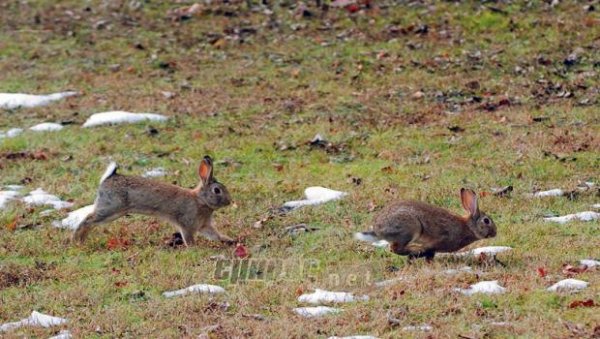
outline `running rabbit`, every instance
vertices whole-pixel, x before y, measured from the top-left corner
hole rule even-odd
[[[172,223],[181,234],[185,245],[190,247],[194,242],[194,234],[198,231],[204,236],[212,240],[217,240],[230,244],[234,243],[232,239],[218,232],[212,225],[212,215],[215,210],[230,204],[231,200],[228,190],[213,177],[213,168],[212,161],[209,156],[205,156],[199,167],[200,182],[195,189],[186,189],[176,186],[141,177],[121,175],[117,173],[117,167],[116,163],[111,163],[100,180],[100,184],[94,206],[94,210],[82,222],[73,234],[73,240],[82,243],[94,225],[111,221],[129,213],[135,213],[160,217]]]
[[[479,211],[476,194],[472,190],[461,188],[461,195],[462,206],[469,213],[463,217],[456,215],[446,210],[426,203],[415,201],[400,201],[386,207],[375,217],[373,231],[355,233],[355,239],[372,242],[383,239],[389,242],[391,251],[399,255],[408,255],[410,259],[421,257],[431,260],[437,252],[451,252],[459,250],[477,240],[496,236],[496,226],[490,217]]]

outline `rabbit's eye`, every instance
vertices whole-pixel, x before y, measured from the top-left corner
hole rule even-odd
[[[486,217],[482,219],[484,220],[483,221],[485,225],[489,225],[490,223],[490,219]]]
[[[214,187],[213,190],[214,193],[218,195],[221,194],[221,189],[217,187]]]

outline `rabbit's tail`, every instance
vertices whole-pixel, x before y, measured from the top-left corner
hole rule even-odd
[[[103,175],[100,180],[100,184],[102,184],[105,180],[109,178],[116,173],[118,166],[116,162],[111,162],[105,171]]]
[[[367,231],[369,232],[358,232],[354,234],[354,239],[367,242],[375,242],[380,240],[380,238],[376,236],[375,232],[371,231]]]

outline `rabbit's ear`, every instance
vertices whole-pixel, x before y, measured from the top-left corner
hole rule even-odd
[[[472,216],[476,216],[479,212],[478,208],[477,195],[473,191],[469,189],[461,188],[461,201],[464,209]]]
[[[204,185],[212,181],[213,177],[212,176],[213,169],[212,162],[211,158],[209,156],[205,156],[201,163],[199,167],[199,175]]]

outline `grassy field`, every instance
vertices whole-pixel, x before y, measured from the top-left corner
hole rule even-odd
[[[311,1],[304,12],[294,6],[278,5],[269,11],[215,1],[187,20],[175,20],[172,10],[191,3],[168,1],[9,1],[0,2],[0,92],[47,93],[72,89],[83,94],[37,109],[0,110],[0,131],[46,122],[75,122],[58,132],[26,132],[15,138],[0,139],[0,185],[24,183],[27,191],[40,187],[80,207],[92,203],[99,178],[111,159],[121,164],[121,173],[140,175],[149,168],[164,167],[168,175],[158,179],[188,188],[197,185],[197,165],[206,153],[215,158],[215,176],[228,187],[236,204],[215,213],[217,228],[245,245],[253,259],[278,259],[291,273],[283,277],[253,281],[234,281],[215,276],[216,257],[234,259],[234,248],[201,239],[193,248],[170,248],[165,244],[175,229],[163,221],[133,215],[96,228],[83,246],[69,245],[70,232],[49,225],[67,212],[40,213],[48,208],[13,204],[0,212],[0,323],[20,320],[34,310],[69,319],[69,324],[48,329],[28,327],[0,334],[4,337],[48,337],[68,328],[75,337],[240,337],[311,338],[367,334],[383,338],[414,337],[454,338],[563,337],[599,337],[600,307],[573,307],[573,302],[590,299],[600,304],[600,269],[572,275],[591,284],[578,294],[546,292],[545,288],[566,277],[562,266],[588,258],[600,258],[600,227],[598,222],[547,223],[542,217],[590,210],[599,198],[597,189],[583,192],[574,199],[559,197],[532,199],[527,194],[553,188],[572,190],[582,182],[600,180],[600,6],[587,1],[562,2],[553,7],[547,2],[376,2],[380,5],[354,13],[342,9],[318,10]],[[479,204],[498,225],[498,236],[469,246],[502,245],[515,249],[499,256],[505,267],[478,260],[437,257],[431,264],[421,260],[409,265],[405,258],[351,239],[354,232],[369,229],[372,218],[386,203],[399,198],[421,199],[460,213],[459,189],[464,186],[485,193],[510,184],[515,190],[506,198],[484,193]],[[316,288],[370,295],[371,300],[339,305],[343,312],[315,319],[302,318],[291,311],[301,305],[296,296]],[[84,129],[80,127],[90,114],[110,110],[162,113],[172,118],[167,122]],[[299,199],[307,186],[323,186],[350,193],[344,200],[296,210],[284,215],[273,213],[285,201]],[[219,296],[193,295],[166,300],[161,293],[199,283],[219,284],[228,292]],[[482,280],[496,280],[508,290],[506,294],[463,296],[453,290]],[[283,228],[302,222],[319,230],[291,237]],[[10,152],[43,152],[44,160],[11,159]],[[312,147],[309,141],[318,133],[331,142],[327,147]],[[386,288],[374,288],[373,282],[398,277],[405,279]],[[444,270],[470,265],[474,272],[445,275]],[[406,325],[431,325],[430,332],[402,330]],[[400,320],[391,324],[388,315]]]

